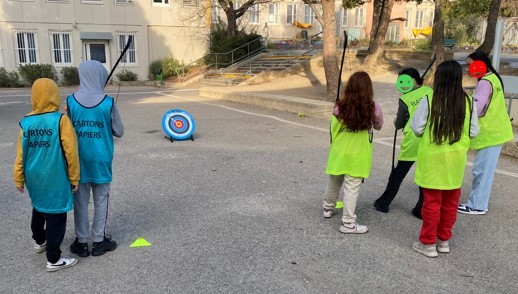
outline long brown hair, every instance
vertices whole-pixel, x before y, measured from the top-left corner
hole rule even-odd
[[[338,109],[337,119],[341,121],[351,131],[357,131],[368,130],[372,127],[372,123],[374,120],[375,105],[373,99],[373,89],[372,82],[368,74],[362,70],[351,75],[342,93],[340,101],[337,103]]]
[[[453,60],[448,60],[440,64],[437,68],[434,78],[433,95],[430,113],[430,129],[432,142],[439,145],[445,143],[453,144],[461,139],[464,123],[466,116],[466,105],[469,101],[469,97],[464,91],[462,87],[462,69],[459,63]]]

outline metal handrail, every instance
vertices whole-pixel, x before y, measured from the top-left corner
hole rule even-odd
[[[251,64],[252,58],[262,52],[265,48],[265,46],[261,46],[261,47],[251,52],[250,52],[246,55],[242,56],[234,61],[232,64],[224,68],[220,68],[220,74],[223,78],[224,76],[224,75],[226,72],[227,74],[230,69],[244,60],[248,59],[249,61],[249,72],[251,72]]]
[[[175,69],[176,75],[183,80],[186,75],[186,71],[194,65],[198,63],[203,60],[210,60],[210,56],[215,56],[215,63],[210,63],[205,66],[205,70],[206,69],[213,67],[213,66],[217,68],[222,65],[226,65],[230,63],[229,67],[251,55],[248,49],[248,54],[239,58],[234,61],[234,52],[246,46],[249,47],[251,43],[259,41],[260,43],[263,37],[259,37],[228,52],[224,53],[211,53],[207,54],[200,58],[182,67]],[[218,56],[223,55],[227,55],[231,53],[231,62],[218,63]],[[254,51],[254,53],[260,50],[262,51],[264,49],[264,45],[258,49]]]

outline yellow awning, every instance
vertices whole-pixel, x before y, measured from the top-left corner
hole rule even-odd
[[[296,22],[293,22],[293,26],[294,25],[301,28],[308,28],[312,26],[312,24],[304,23],[298,21],[294,21]]]
[[[428,28],[418,29],[412,29],[412,34],[413,32],[414,37],[416,37],[421,34],[421,35],[430,36],[432,35],[432,27],[426,27]]]

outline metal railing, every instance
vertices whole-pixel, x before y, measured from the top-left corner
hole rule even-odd
[[[175,70],[179,80],[184,81],[191,76],[200,74],[207,71],[212,68],[220,68],[223,66],[229,67],[243,60],[254,56],[265,49],[264,45],[260,47],[252,52],[250,52],[251,45],[255,42],[260,42],[262,44],[262,37],[255,39],[232,50],[228,52],[224,53],[210,53],[186,65]],[[244,49],[245,47],[247,54],[240,56],[236,51]],[[219,60],[227,60],[230,59],[230,61],[222,62]],[[193,68],[197,68],[198,70],[191,71]],[[207,61],[213,61],[208,63]]]
[[[287,63],[292,64],[294,60],[300,60],[300,57],[306,55],[319,48],[312,45],[313,43],[313,39],[323,33],[320,32],[311,36],[306,39],[295,42],[297,43],[290,44],[286,47],[277,51],[286,51],[288,52],[287,57],[288,55]],[[263,47],[250,53],[248,56],[244,56],[229,66],[225,68],[220,68],[220,73],[221,77],[226,78],[224,77],[232,74],[232,69],[238,65],[243,60],[247,59],[248,63],[248,70],[244,73],[235,73],[236,78],[228,78],[233,82],[238,79],[241,79],[246,76],[254,76],[253,72],[252,63],[252,58],[260,53],[265,47]],[[300,54],[294,54],[295,50],[305,49],[308,48],[310,49]]]

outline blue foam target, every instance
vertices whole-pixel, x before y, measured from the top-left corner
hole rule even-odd
[[[185,140],[191,138],[191,137],[195,130],[195,122],[192,116],[187,112],[183,110],[179,109],[172,109],[165,113],[162,119],[162,127],[165,133],[170,137],[175,140]]]

